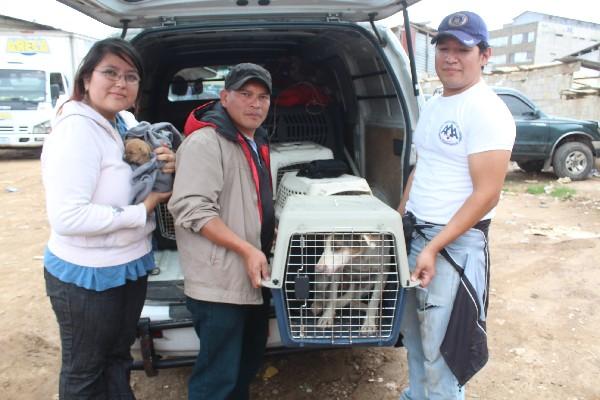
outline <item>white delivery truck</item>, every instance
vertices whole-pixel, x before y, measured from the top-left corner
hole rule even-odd
[[[70,95],[73,77],[80,62],[96,39],[72,33],[56,30],[23,31],[9,30],[0,30],[0,93],[0,148],[30,148],[41,147],[45,137],[50,131],[50,123],[55,105]]]

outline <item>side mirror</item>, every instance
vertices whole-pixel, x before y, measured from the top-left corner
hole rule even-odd
[[[527,118],[528,119],[539,119],[541,115],[539,109],[535,108],[537,109],[523,113],[523,117]]]
[[[52,106],[54,107],[56,104],[56,102],[60,95],[60,88],[59,84],[51,84],[50,86],[50,90]]]

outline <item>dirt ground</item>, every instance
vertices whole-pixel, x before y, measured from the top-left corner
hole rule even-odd
[[[487,366],[467,386],[467,399],[600,399],[600,178],[560,185],[551,174],[528,174],[512,169],[509,173],[500,205],[490,233],[492,265],[491,298],[488,327],[491,359]],[[37,152],[19,152],[0,150],[0,321],[0,398],[14,400],[37,399],[57,399],[57,379],[60,363],[60,351],[57,325],[45,294],[41,257],[49,232],[45,214]],[[396,399],[408,380],[404,349],[382,348],[356,348],[268,357],[261,375],[252,386],[253,399]],[[139,399],[185,399],[188,368],[161,371],[158,377],[149,378],[139,371],[133,373],[133,385]],[[575,190],[570,199],[561,199],[570,195],[563,187]]]

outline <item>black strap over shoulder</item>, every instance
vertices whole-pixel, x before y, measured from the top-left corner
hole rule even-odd
[[[416,221],[416,217],[410,212],[406,212],[402,217],[402,223],[404,236],[407,255],[410,253],[410,248],[413,234],[415,230]]]
[[[464,386],[487,362],[489,357],[487,343],[486,322],[480,318],[480,311],[482,306],[477,299],[478,295],[475,289],[464,273],[464,268],[457,264],[444,247],[439,253],[448,263],[454,267],[460,277],[460,281],[443,341],[440,347],[440,351],[448,366],[457,379],[459,385]],[[418,224],[415,228],[417,233],[429,241]],[[488,219],[483,231],[487,237],[487,229],[489,225]]]

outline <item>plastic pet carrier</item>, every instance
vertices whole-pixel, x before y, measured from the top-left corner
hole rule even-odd
[[[287,142],[285,143],[273,143],[270,149],[271,171],[273,194],[276,195],[281,179],[286,172],[297,171],[305,167],[310,162],[314,160],[333,159],[333,152],[328,148],[319,144],[311,142]]]
[[[270,280],[262,283],[272,289],[282,343],[288,346],[321,345],[327,346],[368,345],[394,345],[398,338],[403,306],[403,287],[409,286],[409,275],[400,214],[371,195],[345,196],[304,196],[289,196],[280,215],[277,238]]]
[[[345,174],[335,178],[312,179],[310,178],[297,176],[297,172],[290,172],[285,173],[278,187],[275,206],[275,216],[279,219],[282,211],[288,198],[293,195],[305,195],[326,196],[339,194],[350,195],[371,194],[371,190],[366,180],[363,178]]]

